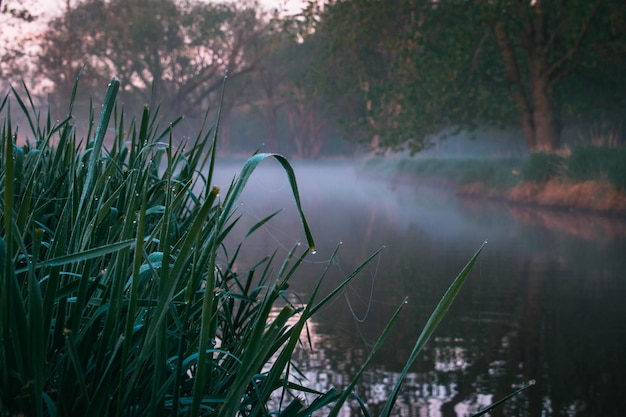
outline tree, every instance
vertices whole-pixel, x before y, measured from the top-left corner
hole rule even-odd
[[[626,7],[621,0],[531,0],[473,0],[400,0],[393,2],[374,0],[331,1],[321,14],[315,33],[327,44],[326,55],[320,66],[318,81],[328,95],[361,95],[361,103],[367,115],[359,120],[382,149],[410,149],[415,152],[426,146],[434,135],[454,129],[472,128],[481,125],[515,126],[523,129],[531,152],[554,151],[560,147],[562,126],[585,113],[599,110],[586,105],[589,95],[600,96],[606,100],[595,100],[594,104],[615,110],[615,90],[587,91],[581,80],[617,72],[626,57]]]
[[[293,18],[288,17],[274,20],[274,30],[259,39],[256,45],[267,52],[255,70],[246,76],[250,81],[245,94],[240,98],[239,117],[245,118],[249,124],[258,120],[264,129],[262,136],[264,143],[263,150],[288,154],[298,158],[316,159],[321,155],[326,144],[326,139],[331,135],[334,124],[327,122],[329,106],[309,84],[308,75],[315,66],[318,53],[314,42],[301,42],[300,38],[301,22]],[[256,130],[252,139],[256,141],[260,139]]]
[[[571,98],[566,91],[558,92],[561,87],[569,88],[567,77],[578,70],[583,70],[586,63],[610,65],[614,58],[609,52],[626,46],[625,16],[626,10],[623,2],[601,1],[580,1],[574,2],[537,0],[530,2],[502,2],[497,7],[488,7],[486,23],[492,32],[504,66],[504,70],[513,99],[521,114],[521,123],[531,151],[553,151],[559,148],[562,117],[558,95],[562,95],[567,100]],[[622,50],[622,59],[626,56]]]
[[[16,77],[25,73],[28,67],[27,63],[28,57],[25,51],[25,44],[28,40],[27,31],[24,31],[24,26],[29,25],[36,21],[37,17],[24,5],[22,0],[16,0],[10,3],[0,0],[0,80],[5,81]]]
[[[82,71],[81,84],[104,83],[112,76],[119,78],[126,98],[149,104],[163,104],[163,112],[196,117],[208,107],[212,94],[220,89],[225,74],[232,78],[253,70],[261,57],[249,55],[247,47],[264,29],[265,24],[254,5],[247,3],[243,5],[194,1],[180,2],[173,0],[86,0],[72,7],[68,1],[64,13],[50,23],[42,41],[42,54],[39,61],[41,74],[53,82],[56,94],[66,98],[78,72]]]

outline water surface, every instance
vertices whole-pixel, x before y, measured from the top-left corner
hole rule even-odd
[[[485,240],[489,241],[457,300],[413,367],[394,412],[402,416],[465,416],[475,412],[534,378],[536,386],[491,412],[490,416],[621,416],[626,408],[625,392],[626,312],[626,221],[599,216],[514,206],[482,199],[459,199],[451,191],[425,186],[393,184],[358,177],[350,163],[338,162],[318,165],[295,163],[302,203],[316,240],[317,254],[311,255],[292,284],[295,293],[304,295],[312,290],[336,247],[341,246],[323,289],[328,292],[373,252],[384,248],[337,300],[320,312],[311,324],[314,350],[302,348],[296,360],[312,386],[321,389],[341,387],[364,360],[376,338],[397,306],[408,296],[408,303],[386,345],[358,386],[357,392],[375,416],[394,384],[424,323],[451,281]],[[246,243],[238,267],[244,270],[278,247],[278,260],[304,238],[286,176],[278,165],[268,160],[258,168],[247,187],[238,210],[243,219],[237,234],[275,210],[284,210]],[[225,187],[240,166],[220,166],[216,180]],[[344,415],[360,415],[347,406]]]

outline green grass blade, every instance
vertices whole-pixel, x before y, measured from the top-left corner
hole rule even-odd
[[[30,105],[30,110],[22,99],[20,94],[12,87],[11,88],[13,95],[21,109],[23,113],[26,118],[32,133],[37,137],[41,137],[41,131],[39,125],[32,115],[37,115],[36,109],[29,90],[24,81],[21,82]]]
[[[536,384],[536,380],[531,380],[519,389],[481,410],[477,413],[472,415],[472,417],[479,417],[484,415],[492,411],[496,407],[500,405],[531,387]]]
[[[485,241],[481,246],[451,284],[430,317],[426,325],[419,336],[415,345],[393,389],[391,394],[384,407],[381,413],[381,417],[388,417],[398,397],[400,388],[410,368],[418,356],[424,346],[436,329],[455,299],[486,243]]]
[[[315,245],[313,237],[305,217],[302,207],[296,179],[294,171],[292,167],[284,156],[278,154],[268,153],[257,154],[247,160],[243,167],[239,176],[229,191],[229,197],[224,204],[224,211],[219,221],[223,223],[232,214],[232,210],[234,205],[238,200],[250,177],[255,169],[261,162],[269,157],[274,157],[281,165],[287,174],[300,218],[305,234],[310,252],[315,252]]]
[[[245,392],[254,377],[266,362],[272,347],[282,331],[287,322],[293,313],[293,309],[286,305],[268,326],[266,326],[273,305],[271,297],[266,296],[263,303],[263,306],[254,324],[250,337],[245,344],[245,349],[241,364],[232,388],[228,392],[223,405],[219,413],[219,417],[228,417],[236,415]],[[276,288],[271,288],[272,292],[276,291]]]
[[[328,415],[328,417],[334,417],[338,415],[342,407],[350,395],[352,395],[354,388],[362,375],[366,370],[378,351],[380,350],[395,324],[399,315],[406,303],[406,298],[396,310],[378,338],[373,348],[359,370],[344,389],[342,393]]]
[[[200,334],[200,342],[198,348],[198,369],[193,388],[194,391],[191,409],[191,415],[198,415],[200,407],[200,403],[204,393],[208,370],[206,364],[208,360],[209,349],[209,345],[213,340],[213,330],[214,323],[217,319],[215,306],[216,298],[214,290],[215,288],[215,248],[216,232],[210,248],[211,252],[211,256],[203,300]]]
[[[132,249],[136,243],[135,239],[129,239],[123,241],[100,246],[77,253],[56,257],[42,262],[42,266],[59,266],[71,263],[83,261],[127,249]]]
[[[112,114],[120,84],[117,79],[112,79],[108,87],[105,97],[102,112],[96,132],[87,168],[87,172],[79,201],[78,212],[76,216],[77,223],[82,220],[81,216],[87,203],[91,198],[92,186],[95,179],[97,163],[100,157],[104,139]]]

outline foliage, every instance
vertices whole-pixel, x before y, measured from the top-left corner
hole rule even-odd
[[[490,188],[504,190],[509,189],[521,182],[542,183],[552,180],[573,183],[592,181],[606,182],[620,190],[626,190],[626,147],[584,145],[575,147],[568,156],[542,152],[530,154],[527,158],[454,158],[450,157],[432,158],[384,158],[380,157],[367,159],[359,169],[367,175],[398,181],[404,179],[424,179],[446,184],[461,185],[480,183]]]
[[[272,256],[262,259],[256,267],[240,275],[232,271],[238,248],[231,257],[220,254],[221,243],[234,223],[234,204],[257,164],[270,155],[262,153],[250,159],[221,202],[216,187],[210,187],[215,157],[215,128],[200,133],[189,150],[173,148],[170,126],[161,131],[153,114],[146,107],[139,122],[131,121],[126,133],[124,115],[115,113],[113,104],[119,83],[113,81],[108,91],[100,123],[83,152],[70,123],[71,117],[54,126],[47,116],[43,128],[28,101],[19,100],[20,107],[31,116],[31,131],[39,140],[18,148],[12,139],[16,134],[9,118],[4,122],[2,140],[3,227],[2,248],[2,311],[0,315],[3,375],[0,405],[3,413],[37,415],[154,415],[163,413],[200,415],[222,407],[223,415],[264,406],[271,392],[289,382],[279,381],[286,366],[284,358],[314,305],[303,307],[286,302],[288,281],[304,254],[292,253],[295,261],[286,260],[277,274],[272,273]],[[110,150],[102,146],[111,115],[116,114],[115,138]],[[289,176],[297,203],[300,207],[293,171],[285,159],[275,154]],[[262,368],[274,353],[281,358],[267,374]],[[302,218],[310,247],[314,247],[306,221]],[[286,328],[288,318],[299,324]],[[10,114],[6,98],[2,107]],[[319,404],[334,396],[330,392]],[[277,308],[277,317],[269,320]]]
[[[0,34],[0,86],[4,87],[4,82],[17,76],[23,75],[27,66],[25,40],[28,36],[24,34],[32,23],[37,21],[37,17],[26,7],[23,0],[15,0],[9,3],[0,1],[0,27],[2,27]],[[21,40],[18,34],[21,34],[23,38]]]
[[[521,178],[525,181],[537,183],[542,183],[558,177],[562,175],[565,169],[564,166],[564,157],[556,154],[542,153],[536,153],[529,156],[529,158],[523,166],[521,170]]]
[[[506,189],[516,184],[520,180],[516,173],[524,163],[523,158],[431,158],[422,157],[418,158],[373,158],[366,160],[361,169],[368,175],[377,176],[400,181],[404,178],[411,179],[423,179],[440,183],[454,185],[464,185],[480,183],[494,189]]]
[[[172,128],[178,120],[161,130],[157,113],[145,107],[140,119],[127,122],[114,104],[120,83],[114,79],[109,85],[97,128],[90,118],[88,140],[82,147],[71,124],[72,106],[67,119],[53,124],[49,113],[42,119],[27,91],[25,101],[13,90],[17,103],[27,117],[35,140],[18,147],[8,95],[0,104],[5,119],[2,128],[0,274],[0,365],[4,371],[0,384],[0,414],[5,415],[62,416],[70,415],[123,416],[189,415],[242,416],[262,415],[307,416],[328,405],[336,415],[385,339],[404,305],[399,306],[356,376],[343,391],[317,392],[300,384],[290,359],[309,318],[344,289],[376,252],[326,296],[318,294],[324,275],[303,303],[289,292],[289,282],[305,257],[315,246],[301,206],[295,175],[288,161],[279,154],[256,154],[248,160],[223,197],[212,184],[218,125],[203,129],[187,147],[173,147]],[[233,266],[246,237],[274,217],[275,213],[255,224],[232,252],[222,244],[238,219],[235,208],[237,200],[256,166],[269,156],[278,160],[288,177],[309,246],[299,253],[297,245],[276,271],[270,254],[246,272],[236,272]],[[476,261],[481,247],[449,287],[418,338],[404,370],[404,375],[443,318]],[[403,378],[399,379],[383,415],[390,414]],[[107,147],[104,140],[112,118],[114,122],[112,143]],[[297,394],[314,394],[315,400],[305,405]]]
[[[616,187],[623,190],[626,189],[626,147],[620,147],[618,148],[606,146],[583,146],[573,149],[569,157],[566,161],[567,177],[572,180],[578,182],[589,180],[603,180],[607,181]]]
[[[197,1],[181,2],[174,0],[116,0],[105,2],[98,0],[85,0],[63,11],[61,15],[51,21],[40,43],[42,53],[37,63],[40,75],[53,82],[57,97],[68,97],[78,74],[82,72],[80,84],[92,90],[106,82],[112,73],[120,79],[122,94],[128,104],[149,103],[154,106],[163,102],[167,107],[161,111],[169,115],[202,116],[202,112],[216,96],[225,72],[232,78],[255,69],[264,51],[252,47],[269,24],[253,4],[219,3]]]
[[[591,113],[618,114],[624,103],[619,98],[624,92],[623,57],[626,52],[625,9],[622,1],[552,1],[518,2],[503,0],[488,2],[409,0],[382,2],[375,0],[336,0],[329,3],[320,14],[315,34],[326,47],[320,60],[316,85],[333,98],[344,96],[358,97],[366,116],[359,119],[360,126],[369,131],[372,148],[419,151],[428,145],[432,135],[451,128],[468,128],[488,124],[519,127],[524,129],[530,151],[553,151],[559,147],[561,127],[565,124],[589,119]],[[591,80],[597,88],[588,88]]]

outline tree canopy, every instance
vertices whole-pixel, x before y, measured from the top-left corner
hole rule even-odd
[[[0,67],[4,80],[31,72],[62,112],[80,73],[80,90],[95,94],[114,76],[122,82],[121,100],[126,106],[161,105],[162,115],[192,119],[214,104],[225,73],[230,79],[223,114],[223,151],[229,152],[229,126],[244,127],[261,138],[254,144],[308,158],[323,154],[336,134],[336,123],[343,125],[345,138],[380,152],[406,150],[417,153],[442,135],[482,127],[495,126],[524,132],[530,152],[557,151],[562,145],[562,131],[600,121],[620,123],[626,108],[626,7],[624,0],[339,0],[313,2],[298,16],[280,16],[263,11],[254,0],[225,3],[189,0],[65,0],[65,5],[36,40],[37,49],[15,46],[1,57]],[[29,21],[33,16],[23,7],[9,9],[0,1],[0,17]],[[26,51],[37,50],[35,61],[28,62]],[[231,121],[231,113],[246,122]]]
[[[117,76],[126,95],[144,103],[167,105],[171,111],[179,114],[194,115],[209,105],[213,92],[219,89],[225,74],[234,77],[252,70],[257,65],[262,53],[251,54],[250,44],[256,41],[266,24],[255,7],[239,6],[234,3],[213,3],[197,1],[180,2],[173,0],[85,0],[74,6],[68,6],[65,12],[50,22],[41,42],[42,50],[38,67],[41,74],[51,81],[59,96],[68,97],[77,76],[82,70],[81,84],[102,86],[112,76]]]
[[[390,2],[375,0],[336,0],[328,3],[319,18],[314,35],[324,39],[325,51],[317,67],[316,88],[322,88],[328,96],[358,96],[367,115],[359,119],[360,126],[370,132],[374,147],[396,150],[406,148],[417,151],[428,145],[431,136],[453,129],[469,129],[481,125],[516,127],[523,129],[530,151],[555,151],[560,147],[562,127],[584,119],[591,114],[614,114],[624,110],[626,39],[626,6],[622,0],[538,0],[530,1],[508,0],[485,1],[447,0],[401,0]]]

